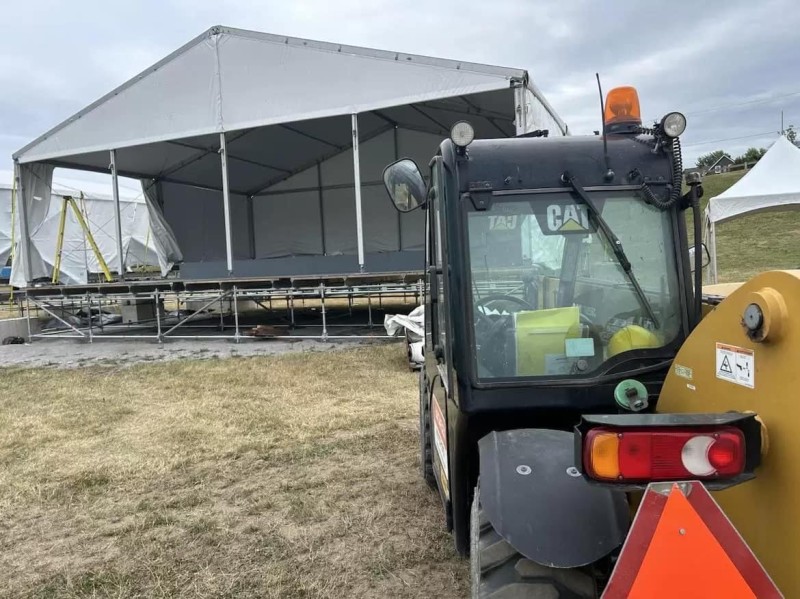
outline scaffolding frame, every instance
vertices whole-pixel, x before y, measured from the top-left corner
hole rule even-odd
[[[269,339],[282,340],[300,340],[385,339],[391,337],[375,330],[383,328],[383,322],[376,323],[373,317],[376,309],[380,310],[387,301],[412,299],[416,305],[423,302],[425,287],[419,273],[408,273],[394,280],[349,280],[345,278],[293,281],[287,286],[274,281],[206,281],[198,288],[191,284],[171,286],[157,281],[136,283],[130,282],[117,289],[109,285],[38,288],[28,288],[18,300],[25,308],[30,340],[73,339],[90,343],[103,340],[147,340],[161,344],[173,340],[224,340],[238,342]],[[242,324],[242,304],[259,307],[247,313],[281,315],[288,334],[277,334],[264,337],[247,335],[247,326]],[[152,302],[154,318],[131,323],[103,324],[103,310],[115,310],[123,300]],[[336,319],[345,309],[352,317],[354,308],[359,301],[366,301],[366,322],[337,323]],[[33,332],[34,311],[44,312],[62,326]],[[319,311],[319,318],[304,322],[298,322],[298,311],[310,306]],[[319,334],[291,334],[295,329],[304,327],[321,329]],[[166,303],[176,307],[175,315],[170,316],[163,310]],[[74,317],[83,312],[88,323],[75,324]],[[191,303],[201,305],[195,311],[180,310]],[[208,311],[218,305],[219,313]],[[215,334],[205,334],[210,330],[215,330]]]

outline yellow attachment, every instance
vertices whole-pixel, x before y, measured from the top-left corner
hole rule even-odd
[[[730,291],[722,302],[706,315],[681,348],[677,355],[658,402],[658,411],[668,413],[715,412],[756,412],[768,433],[768,454],[762,442],[762,464],[756,471],[756,479],[715,494],[715,498],[786,597],[800,597],[800,571],[794,558],[800,554],[800,405],[797,392],[800,387],[800,271],[775,271],[762,274]],[[759,333],[748,335],[743,323],[744,310],[755,302],[763,312],[763,327]],[[753,378],[733,382],[728,371],[745,372],[748,366],[752,367]],[[747,362],[751,351],[752,365]]]
[[[610,339],[608,345],[608,356],[611,357],[624,352],[636,349],[651,348],[658,348],[663,344],[655,333],[637,325],[628,325],[615,333]]]
[[[619,438],[617,434],[611,433],[600,433],[593,438],[590,450],[590,458],[593,471],[598,476],[607,479],[616,479],[620,476],[619,461]]]

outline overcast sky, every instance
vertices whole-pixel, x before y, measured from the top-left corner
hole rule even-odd
[[[527,71],[574,133],[590,133],[599,127],[599,103],[593,74],[599,70],[605,89],[628,83],[638,88],[645,118],[654,119],[673,109],[686,113],[690,124],[683,140],[685,162],[692,165],[699,154],[720,148],[736,155],[750,146],[766,146],[777,137],[783,109],[786,123],[800,125],[800,4],[795,0],[646,2],[631,0],[474,0],[424,2],[376,0],[142,0],[123,2],[103,0],[31,0],[3,5],[4,34],[0,40],[0,77],[5,91],[0,98],[0,170],[11,169],[11,153],[214,24],[219,24],[279,34],[528,69]]]

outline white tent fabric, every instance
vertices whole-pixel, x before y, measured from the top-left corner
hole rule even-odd
[[[93,194],[80,201],[78,192],[60,191],[56,189],[50,196],[49,203],[43,198],[34,201],[37,209],[34,214],[29,214],[31,254],[35,259],[34,271],[38,277],[51,277],[54,263],[63,195],[70,195],[75,198],[104,259],[112,270],[116,261],[117,247],[115,238],[114,205],[111,197]],[[172,267],[156,245],[150,229],[150,216],[147,203],[141,198],[120,198],[122,220],[123,246],[128,267],[149,266]],[[89,273],[101,273],[100,266],[71,208],[67,214],[62,254],[60,282],[71,284],[85,284]],[[19,286],[22,271],[16,258],[20,253],[19,217],[16,223],[12,223],[12,188],[0,186],[0,261],[4,264],[11,251],[12,228],[17,247],[11,280],[12,284]]]
[[[204,279],[235,275],[247,277],[407,271],[421,268],[423,243],[422,212],[400,215],[392,210],[381,184],[382,168],[399,157],[412,157],[424,168],[455,121],[470,120],[478,138],[509,137],[534,130],[548,130],[551,136],[564,135],[568,130],[523,70],[333,44],[215,26],[180,49],[18,151],[14,156],[21,183],[21,206],[31,212],[40,180],[48,186],[53,166],[108,173],[112,151],[118,175],[143,180],[154,240],[164,271],[170,262],[181,262],[180,278]],[[35,247],[21,243],[17,283],[47,275]]]
[[[800,210],[800,150],[786,138],[781,136],[751,170],[736,183],[723,193],[710,199],[705,214],[705,233],[711,259],[710,267],[713,282],[717,283],[718,273],[716,246],[716,225],[746,214],[768,211]]]
[[[216,26],[13,155],[22,163],[216,133],[354,113],[508,88],[511,79],[528,80],[523,70],[480,65],[232,29]],[[563,128],[551,111],[540,111],[540,120],[549,114],[551,129]]]
[[[18,237],[18,233],[13,230],[15,226],[12,222],[12,215],[11,188],[5,189],[0,188],[0,268],[5,266],[11,255],[12,243],[12,239]]]

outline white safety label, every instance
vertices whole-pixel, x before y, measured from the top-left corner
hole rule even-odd
[[[565,340],[565,347],[566,357],[570,358],[577,357],[590,357],[595,355],[594,339],[590,338],[571,338]]]
[[[693,380],[693,369],[676,363],[674,367],[675,374],[680,377],[684,378],[688,380]]]
[[[549,375],[567,375],[571,373],[572,368],[576,361],[574,358],[570,358],[565,354],[545,354],[545,373]]]
[[[755,368],[755,362],[753,350],[725,344],[721,343],[716,343],[716,377],[721,379],[750,388],[754,388]]]

